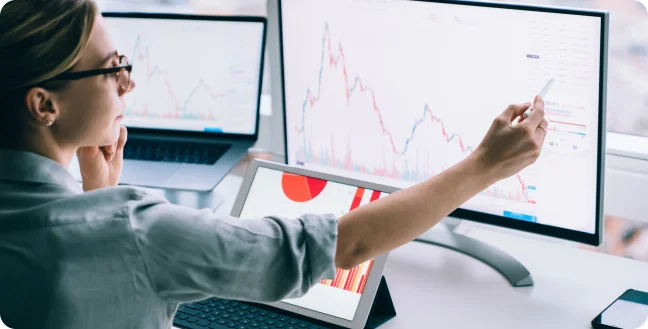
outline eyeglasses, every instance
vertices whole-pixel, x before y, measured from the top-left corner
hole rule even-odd
[[[130,89],[130,77],[132,70],[132,65],[130,65],[128,59],[124,55],[120,55],[115,51],[115,56],[119,58],[119,66],[110,68],[71,72],[66,72],[47,80],[50,81],[59,81],[78,80],[94,76],[106,74],[113,74],[121,88],[122,88],[126,91]]]

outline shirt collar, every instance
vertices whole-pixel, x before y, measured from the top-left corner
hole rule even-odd
[[[48,158],[34,153],[4,149],[0,149],[0,180],[30,182],[52,184],[62,186],[67,190],[78,193],[82,193],[83,191],[80,185],[67,169],[59,163]]]

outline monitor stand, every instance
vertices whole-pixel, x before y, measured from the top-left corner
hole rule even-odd
[[[490,266],[504,276],[512,286],[519,287],[532,286],[534,283],[530,272],[517,260],[502,250],[476,239],[472,238],[453,232],[448,224],[444,223],[438,223],[441,227],[430,230],[416,239],[415,241],[439,246],[453,250],[474,258]]]

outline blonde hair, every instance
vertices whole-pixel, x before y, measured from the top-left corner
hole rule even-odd
[[[47,80],[67,71],[74,67],[79,61],[88,42],[98,11],[96,4],[91,0],[14,0],[7,3],[0,13],[0,94],[7,92],[13,94],[20,89],[29,87]]]
[[[0,147],[10,147],[21,142],[27,132],[28,123],[27,114],[24,108],[26,94],[32,87],[37,86],[53,91],[65,88],[68,83],[64,81],[46,81],[73,68],[79,61],[88,43],[99,10],[93,0],[14,0],[5,4],[0,13],[0,116]]]

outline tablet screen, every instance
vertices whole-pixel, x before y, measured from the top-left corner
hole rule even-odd
[[[290,218],[295,218],[307,213],[331,213],[339,217],[358,207],[369,203],[387,195],[387,193],[339,183],[303,176],[263,167],[259,167],[253,180],[239,217],[244,218],[258,218],[269,215],[274,215]],[[366,281],[372,268],[373,260],[370,260],[351,270],[336,270],[336,275],[334,279],[320,282],[301,298],[285,300],[283,302],[347,320],[353,321],[357,309],[364,289]]]

